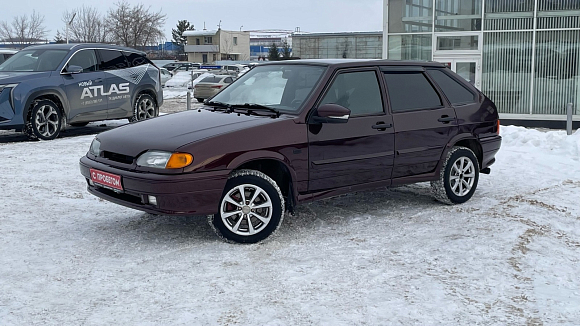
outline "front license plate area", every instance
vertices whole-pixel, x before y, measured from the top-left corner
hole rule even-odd
[[[90,173],[91,181],[98,185],[112,190],[119,191],[123,191],[122,183],[121,180],[121,176],[109,173],[94,169],[90,169]]]

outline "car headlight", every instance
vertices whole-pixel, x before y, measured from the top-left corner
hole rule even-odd
[[[14,83],[16,84],[8,84],[0,85],[0,93],[6,88],[13,88],[17,86],[19,84]]]
[[[90,146],[89,152],[95,156],[99,156],[101,151],[100,148],[100,142],[96,137],[92,142]]]
[[[176,169],[185,167],[191,164],[193,160],[193,155],[186,153],[174,153],[162,151],[148,151],[139,156],[136,163],[138,166],[147,167],[157,168],[162,169]]]

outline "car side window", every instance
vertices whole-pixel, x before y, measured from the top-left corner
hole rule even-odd
[[[230,77],[226,78],[224,82],[227,83],[232,83],[233,81],[234,80]]]
[[[476,102],[476,94],[461,84],[443,71],[438,69],[431,69],[426,71],[432,79],[437,83],[452,105],[459,105],[471,103]]]
[[[376,73],[373,71],[364,71],[360,72],[352,72],[342,73],[337,76],[320,104],[338,104],[351,110],[351,116],[358,116],[375,114],[384,112],[381,93]]]
[[[148,59],[142,55],[136,53],[130,52],[123,52],[128,62],[130,67],[134,67],[142,65],[149,63]]]
[[[98,50],[101,61],[101,70],[112,70],[128,68],[128,63],[124,55],[120,51],[112,50]]]
[[[83,72],[90,72],[97,71],[97,59],[94,50],[81,50],[73,55],[67,64],[67,68],[72,65],[79,66],[83,68]]]
[[[401,112],[425,109],[439,108],[442,107],[442,102],[438,94],[426,77],[422,72],[418,71],[398,72],[400,71],[384,72],[385,78],[392,111],[395,112]]]

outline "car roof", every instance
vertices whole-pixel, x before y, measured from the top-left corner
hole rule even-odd
[[[305,64],[340,67],[363,66],[378,66],[376,65],[385,66],[423,66],[444,67],[443,63],[429,61],[407,60],[394,60],[376,59],[372,60],[366,59],[301,59],[299,60],[293,60],[269,62],[261,63],[260,65],[300,64]]]
[[[18,50],[10,49],[0,49],[0,53],[5,54],[14,54],[18,52]]]
[[[71,51],[69,50],[84,49],[106,49],[123,51],[137,53],[142,55],[146,55],[145,52],[130,48],[114,45],[105,44],[97,43],[73,43],[69,44],[50,44],[36,45],[30,46],[25,48],[25,50],[46,49],[57,49],[66,50]]]

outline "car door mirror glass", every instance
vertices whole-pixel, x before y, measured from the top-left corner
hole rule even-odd
[[[313,121],[317,123],[344,123],[348,122],[351,112],[349,109],[337,104],[323,104],[317,109],[314,118],[313,116]]]

